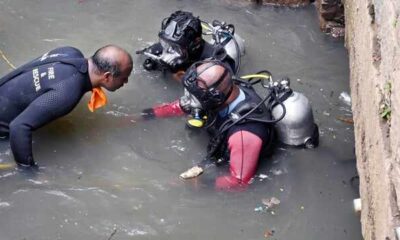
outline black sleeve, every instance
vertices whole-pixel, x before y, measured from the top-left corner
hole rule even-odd
[[[33,131],[54,120],[68,113],[73,109],[80,99],[79,92],[69,92],[65,88],[61,90],[57,89],[49,91],[40,96],[36,99],[16,118],[10,123],[10,144],[15,160],[18,164],[31,165],[35,164],[32,153],[32,131]]]

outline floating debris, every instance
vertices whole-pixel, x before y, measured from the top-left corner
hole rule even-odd
[[[270,171],[272,172],[272,174],[276,176],[282,175],[284,172],[280,169],[274,169]]]
[[[184,179],[188,179],[196,177],[203,173],[203,168],[202,168],[198,166],[195,166],[186,171],[181,174],[180,173],[180,178]]]
[[[339,116],[338,115],[337,120],[343,121],[342,122],[350,124],[354,124],[354,122],[352,118],[351,117],[347,117]]]
[[[350,95],[346,92],[342,92],[339,96],[339,100],[340,100],[345,104],[349,106],[351,106],[351,99]]]
[[[259,177],[261,179],[265,179],[269,178],[269,176],[265,174],[260,174]]]
[[[280,200],[279,199],[275,197],[272,197],[268,199],[262,199],[262,203],[264,204],[267,209],[269,209],[280,204]]]
[[[258,212],[263,212],[264,210],[265,209],[261,206],[259,206],[253,209],[255,210],[253,211]]]
[[[270,230],[267,228],[264,233],[264,237],[267,239],[273,236],[275,232],[274,230]]]
[[[330,113],[326,111],[323,111],[323,115],[328,116],[330,116]]]

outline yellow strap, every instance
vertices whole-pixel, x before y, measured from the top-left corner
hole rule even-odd
[[[16,69],[16,67],[11,63],[3,52],[3,51],[0,50],[0,54],[1,56],[12,69]]]
[[[0,170],[8,170],[12,168],[16,167],[16,164],[12,163],[0,163]]]
[[[251,75],[246,75],[239,77],[244,79],[257,78],[270,79],[271,77],[270,75],[260,74],[249,74]]]
[[[206,30],[210,31],[213,30],[209,28],[205,23],[201,23],[202,28],[204,28]]]

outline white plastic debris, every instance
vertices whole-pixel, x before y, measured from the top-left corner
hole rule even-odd
[[[342,92],[339,96],[339,100],[340,100],[345,104],[349,106],[351,106],[351,99],[350,95],[346,92]]]
[[[280,200],[279,199],[275,197],[272,197],[268,199],[262,199],[263,206],[264,204],[267,209],[268,209],[280,204]]]
[[[191,168],[181,174],[180,173],[180,177],[183,179],[187,179],[192,178],[199,176],[202,172],[203,174],[203,168],[202,168],[198,166],[195,166]]]
[[[268,175],[264,174],[260,174],[259,177],[259,178],[264,179],[268,178]]]
[[[362,207],[361,200],[359,197],[358,199],[354,199],[353,202],[354,211],[357,213],[361,212]]]

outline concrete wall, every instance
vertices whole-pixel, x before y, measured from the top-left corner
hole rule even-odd
[[[346,44],[349,52],[352,105],[355,127],[357,166],[360,178],[360,192],[362,200],[362,207],[361,218],[363,235],[365,239],[377,239],[381,240],[396,239],[394,229],[400,225],[399,197],[400,193],[400,130],[399,126],[400,112],[400,1],[396,0],[345,0]]]

